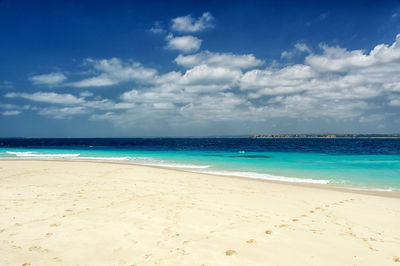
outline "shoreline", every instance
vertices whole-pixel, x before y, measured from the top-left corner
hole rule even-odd
[[[97,160],[61,159],[26,159],[16,158],[18,159],[10,158],[1,158],[0,161],[42,161],[51,162],[55,161],[62,162],[85,162],[89,163],[126,165],[141,166],[151,168],[161,169],[165,169],[180,172],[193,173],[211,176],[222,177],[233,179],[238,179],[251,180],[259,182],[264,182],[284,185],[295,186],[318,189],[323,189],[342,192],[346,192],[358,194],[384,197],[393,198],[400,198],[400,191],[383,191],[360,187],[342,186],[335,184],[327,183],[329,184],[319,184],[303,182],[280,181],[276,180],[271,180],[258,178],[254,178],[242,176],[238,176],[218,174],[204,172],[198,171],[192,171],[182,168],[163,166],[154,165],[146,164],[142,164],[129,161],[115,161]]]

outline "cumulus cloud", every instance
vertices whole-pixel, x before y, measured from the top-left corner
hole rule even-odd
[[[1,82],[0,83],[0,89],[8,89],[13,88],[13,83],[9,81],[3,81]]]
[[[152,26],[149,31],[154,34],[164,34],[166,32],[162,26],[161,22],[158,21],[154,22],[153,28]]]
[[[188,70],[183,76],[180,81],[183,85],[187,85],[187,89],[190,91],[197,91],[201,92],[210,91],[219,91],[228,89],[234,85],[241,75],[240,71],[233,69],[226,68],[220,67],[210,67],[206,65],[200,65]]]
[[[201,17],[195,19],[190,15],[179,17],[172,19],[172,24],[171,29],[174,31],[181,32],[185,32],[192,33],[202,31],[206,29],[214,27],[213,22],[214,19],[210,12],[204,12]]]
[[[33,101],[38,102],[42,102],[56,104],[61,104],[65,105],[74,104],[79,104],[84,102],[84,98],[79,98],[73,95],[69,94],[60,94],[52,92],[36,92],[31,94],[27,93],[16,93],[12,92],[4,95],[4,97],[9,98],[22,98]]]
[[[29,79],[30,80],[35,84],[40,85],[55,85],[65,81],[67,78],[63,73],[53,72],[53,73],[38,75],[31,76]]]
[[[5,116],[13,116],[21,114],[21,111],[17,110],[10,110],[2,112],[2,115]]]
[[[390,96],[389,97],[389,101],[388,105],[394,107],[400,107],[400,95],[392,95]]]
[[[39,109],[38,113],[39,115],[48,116],[57,119],[69,119],[76,115],[81,115],[87,113],[87,111],[84,107],[78,106],[74,106],[76,107],[61,107],[63,108],[56,107],[52,107]]]
[[[256,67],[264,64],[264,61],[258,59],[252,54],[237,55],[230,53],[215,53],[208,51],[203,52],[191,55],[179,55],[175,60],[176,63],[186,68],[191,68],[200,65],[206,65],[212,67],[222,67],[236,69],[247,69]]]
[[[23,110],[27,110],[30,109],[30,105],[25,105],[21,106],[13,104],[8,104],[0,103],[0,108],[5,109]]]
[[[171,34],[169,34],[166,39],[167,40],[167,44],[166,48],[172,50],[177,50],[184,53],[188,53],[195,52],[199,50],[202,42],[203,41],[193,36],[183,36],[175,37]]]
[[[81,91],[79,95],[82,97],[90,97],[94,95],[92,92],[88,91],[83,91],[82,93]]]
[[[113,58],[109,59],[96,60],[92,59],[87,59],[86,62],[87,65],[93,68],[94,71],[98,72],[97,76],[92,77],[70,83],[69,85],[75,87],[97,87],[110,86],[118,84],[123,82],[134,81],[138,82],[145,81],[152,78],[156,75],[157,71],[153,69],[143,67],[140,63],[136,62],[124,62],[117,58]]]
[[[283,51],[281,54],[281,58],[287,59],[291,59],[294,57],[299,55],[303,53],[311,53],[311,49],[304,43],[296,43],[291,51]]]
[[[59,94],[52,92],[49,93],[45,92],[36,92],[34,93],[8,93],[3,96],[6,98],[21,98],[35,102],[39,102],[49,104],[52,106],[36,107],[38,106],[32,107],[29,105],[20,106],[12,104],[4,104],[0,103],[0,108],[7,109],[13,109],[19,111],[30,109],[37,112],[37,114],[50,117],[57,119],[64,119],[73,117],[75,115],[79,115],[92,113],[98,110],[102,111],[109,110],[128,110],[135,107],[135,103],[123,101],[116,102],[109,99],[102,99],[101,97],[97,97],[93,100],[86,100],[81,94],[91,95],[87,92],[80,93],[81,97],[78,97],[71,94]]]
[[[174,126],[188,125],[193,126],[214,122],[243,121],[247,123],[262,124],[271,119],[283,119],[322,121],[344,121],[348,123],[361,123],[364,127],[378,123],[384,125],[389,119],[387,113],[397,113],[400,106],[400,34],[392,44],[378,44],[371,51],[351,50],[321,44],[320,50],[311,48],[300,43],[292,49],[308,54],[302,63],[287,65],[272,64],[265,66],[263,61],[250,54],[216,53],[205,51],[189,55],[178,55],[174,61],[182,70],[162,73],[133,61],[115,58],[98,60],[87,59],[88,73],[92,73],[91,77],[72,83],[79,87],[107,84],[115,85],[126,82],[125,90],[113,93],[115,98],[103,98],[86,90],[76,95],[41,92],[31,93],[6,93],[5,98],[22,98],[37,102],[48,103],[53,106],[38,107],[38,114],[59,118],[69,118],[75,115],[87,115],[92,120],[111,121],[115,126],[126,128],[139,125],[156,127],[162,124]],[[9,105],[7,110],[22,110]]]

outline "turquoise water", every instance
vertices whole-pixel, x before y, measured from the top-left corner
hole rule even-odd
[[[317,152],[293,152],[237,150],[233,151],[223,151],[216,149],[209,149],[193,150],[189,149],[177,150],[148,150],[127,148],[123,149],[106,147],[87,147],[82,148],[75,147],[61,148],[24,148],[6,147],[0,148],[0,158],[39,159],[65,159],[74,160],[78,159],[112,161],[131,162],[142,164],[182,168],[190,171],[240,176],[263,179],[326,184],[335,184],[369,189],[388,190],[400,190],[400,154],[332,154]]]

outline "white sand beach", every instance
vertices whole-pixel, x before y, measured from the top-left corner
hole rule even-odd
[[[344,190],[335,190],[301,185],[277,183],[192,173],[175,170],[143,166],[92,162],[43,161],[27,160],[1,160],[0,165],[0,265],[331,265],[400,265],[400,199],[397,194],[368,195]]]

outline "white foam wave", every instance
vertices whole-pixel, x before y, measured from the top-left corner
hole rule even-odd
[[[147,165],[165,167],[175,168],[186,169],[206,169],[210,167],[207,165],[198,165],[184,164],[172,163],[154,162],[150,163],[146,162],[144,162],[140,164]]]
[[[373,188],[357,187],[348,187],[352,190],[365,191],[369,191],[386,192],[391,192],[396,191],[396,189],[390,188]]]
[[[51,158],[68,158],[77,157],[81,154],[78,153],[74,154],[48,154],[44,153],[26,152],[16,152],[6,151],[7,154],[11,154],[16,156],[17,157],[23,157],[28,158],[32,157]]]
[[[110,161],[122,161],[129,160],[132,158],[130,157],[77,157],[73,159],[86,160],[93,160]]]
[[[223,171],[212,171],[206,170],[204,171],[196,171],[198,172],[218,175],[231,176],[243,177],[255,179],[259,179],[275,181],[283,181],[288,182],[305,183],[322,184],[326,184],[330,183],[330,180],[324,180],[304,178],[291,177],[279,176],[258,173],[252,172],[245,172]]]

